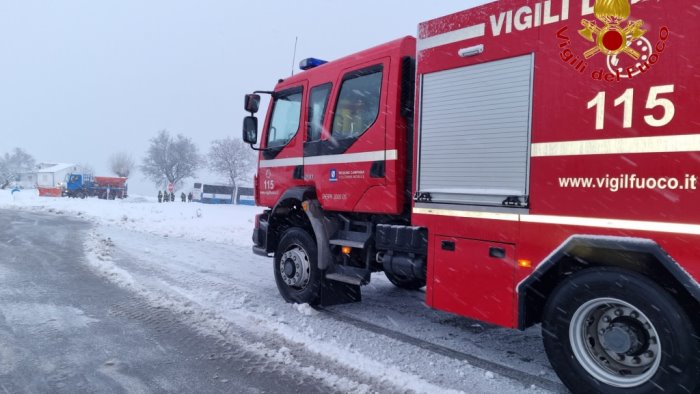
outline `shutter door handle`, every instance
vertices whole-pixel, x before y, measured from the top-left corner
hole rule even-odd
[[[506,252],[504,248],[498,247],[490,247],[489,250],[489,257],[500,259],[502,259],[506,257]]]
[[[443,250],[450,251],[455,251],[455,242],[453,241],[443,241],[445,240],[441,241],[441,247]]]

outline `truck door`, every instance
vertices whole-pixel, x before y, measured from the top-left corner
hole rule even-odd
[[[344,70],[339,76],[334,88],[329,82],[312,87],[309,103],[309,120],[315,122],[316,126],[310,125],[310,131],[304,150],[304,172],[308,180],[312,179],[316,186],[319,199],[326,210],[352,211],[368,189],[374,186],[384,184],[383,164],[386,159],[386,111],[381,110],[386,106],[386,87],[388,82],[389,58],[382,58]],[[319,123],[323,125],[323,133],[318,127]]]
[[[260,154],[258,177],[257,181],[260,192],[260,204],[266,206],[274,206],[283,191],[303,183],[302,158],[302,135],[299,131],[303,114],[303,98],[306,87],[306,81],[302,81],[302,83],[277,91],[273,97],[264,129],[261,145],[263,149]]]

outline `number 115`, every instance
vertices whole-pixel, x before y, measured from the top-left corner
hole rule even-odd
[[[644,120],[649,126],[656,127],[661,127],[666,125],[671,122],[675,114],[675,105],[670,99],[658,97],[659,95],[674,92],[674,85],[651,86],[648,94],[645,108],[650,110],[660,106],[663,110],[663,115],[659,118],[654,117],[654,115],[650,114],[644,116]],[[629,87],[622,95],[615,99],[614,104],[615,107],[623,105],[623,115],[622,122],[623,128],[631,128],[633,121],[633,107],[634,89]],[[588,109],[595,108],[596,117],[595,130],[601,130],[604,128],[606,92],[599,92],[592,100],[588,102]]]

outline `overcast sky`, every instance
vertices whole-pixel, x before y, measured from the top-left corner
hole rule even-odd
[[[0,155],[17,146],[25,149],[40,162],[84,163],[93,166],[98,175],[110,175],[107,162],[110,154],[127,150],[140,163],[152,137],[161,129],[191,137],[202,153],[207,152],[211,141],[229,136],[240,139],[243,95],[257,89],[272,89],[277,79],[290,75],[295,37],[299,38],[296,60],[312,56],[331,60],[406,35],[415,35],[418,22],[455,12],[486,1],[477,0],[443,1],[356,0],[352,1],[308,0],[285,1],[163,0],[1,0],[0,5]],[[131,193],[155,193],[155,187],[138,170],[129,181]],[[216,181],[216,176],[202,173],[203,180]]]

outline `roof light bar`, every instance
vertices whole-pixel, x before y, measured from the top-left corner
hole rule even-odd
[[[302,70],[306,70],[317,67],[323,64],[327,63],[327,61],[315,58],[307,58],[302,60],[301,60],[299,64],[299,68]]]

